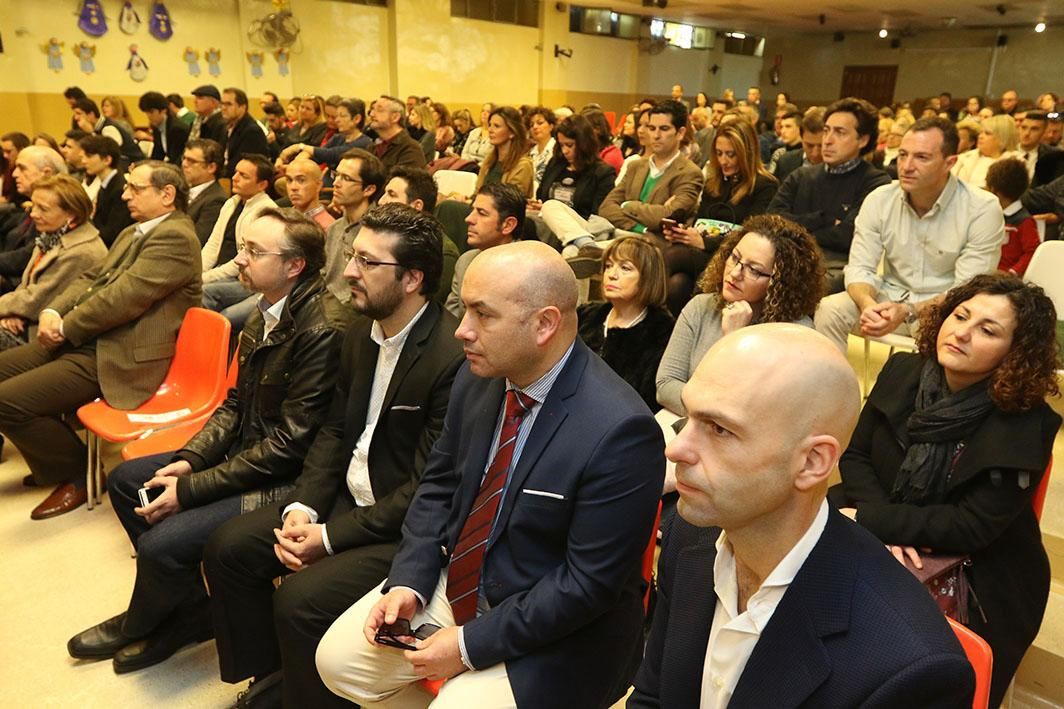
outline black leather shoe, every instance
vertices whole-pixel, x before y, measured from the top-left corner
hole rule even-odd
[[[123,613],[88,629],[76,635],[69,640],[67,646],[68,652],[72,657],[80,659],[105,659],[113,656],[120,650],[136,640],[123,634],[121,629],[127,614]]]
[[[114,655],[113,666],[115,673],[120,674],[131,672],[152,666],[166,660],[186,645],[202,642],[213,638],[213,633],[210,625],[196,624],[190,628],[187,624],[170,621],[145,638],[132,642],[124,647]]]
[[[239,694],[231,709],[282,709],[282,676],[280,671],[259,679],[253,679],[247,688]]]

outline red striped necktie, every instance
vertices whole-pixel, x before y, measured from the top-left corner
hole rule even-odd
[[[447,593],[457,625],[462,625],[475,618],[478,601],[478,592],[483,560],[494,520],[502,498],[504,487],[512,460],[520,424],[536,401],[513,388],[506,392],[505,412],[496,454],[484,478],[471,510],[464,524],[452,556],[448,572]]]

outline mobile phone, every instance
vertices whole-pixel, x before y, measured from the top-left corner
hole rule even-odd
[[[672,219],[664,218],[661,221],[663,229],[675,229],[679,226],[677,221]]]
[[[166,488],[161,486],[151,488],[143,487],[138,490],[138,497],[142,507],[146,507],[153,501],[159,497]]]

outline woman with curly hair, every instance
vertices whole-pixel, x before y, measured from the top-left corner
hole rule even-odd
[[[657,401],[679,417],[686,414],[680,395],[682,389],[709,348],[724,335],[751,324],[770,322],[793,322],[812,327],[814,313],[823,291],[823,269],[820,252],[813,237],[802,226],[777,215],[762,215],[748,218],[741,228],[728,235],[715,253],[700,282],[702,293],[692,298],[680,313],[657,373]]]
[[[922,568],[921,553],[967,554],[971,563],[965,570],[971,589],[968,625],[988,642],[994,653],[990,706],[998,706],[1024,654],[1038,632],[1049,594],[1050,568],[1031,500],[1047,465],[1061,418],[1045,403],[1045,396],[1059,394],[1055,371],[1061,366],[1055,336],[1056,314],[1052,303],[1040,288],[1011,275],[980,275],[948,292],[940,304],[924,309],[918,337],[919,354],[901,353],[890,357],[868,398],[848,448],[840,460],[842,482],[829,492],[833,503],[884,542],[899,561]]]

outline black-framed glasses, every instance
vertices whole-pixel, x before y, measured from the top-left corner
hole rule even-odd
[[[727,262],[729,271],[734,270],[736,266],[739,266],[741,271],[744,276],[754,279],[770,278],[772,274],[764,272],[748,263],[742,261],[740,255],[736,255],[736,250],[727,256]]]
[[[426,639],[442,628],[432,623],[425,623],[412,631],[409,620],[399,617],[394,623],[380,626],[375,635],[375,641],[382,645],[407,650],[418,650],[416,646],[399,639],[402,638],[412,638],[422,640]]]
[[[200,160],[192,158],[187,156],[182,156],[182,164],[205,164],[209,161],[205,160]]]
[[[284,251],[266,251],[251,247],[245,244],[240,250],[240,253],[246,253],[251,260],[257,260],[262,257],[267,255],[288,256]]]
[[[362,180],[359,179],[333,169],[329,173],[334,184],[338,184],[342,182],[353,184],[364,184]]]
[[[379,266],[391,266],[405,268],[403,264],[396,262],[391,262],[375,260],[368,258],[364,254],[357,253],[350,249],[344,249],[343,256],[346,262],[353,260],[358,264],[359,270],[363,271],[372,269]]]

